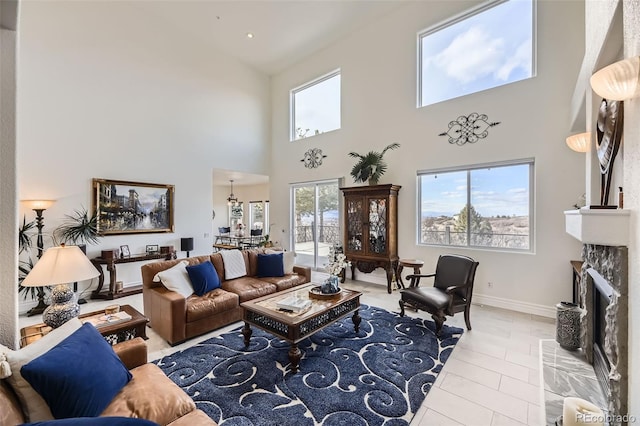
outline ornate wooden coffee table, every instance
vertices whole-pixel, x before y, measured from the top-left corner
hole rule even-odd
[[[299,342],[327,326],[332,324],[352,312],[355,332],[358,333],[361,320],[359,313],[361,292],[343,289],[340,294],[328,299],[309,299],[309,290],[318,284],[313,284],[283,291],[242,303],[244,326],[242,333],[244,337],[244,343],[248,347],[252,333],[251,325],[258,327],[292,344],[288,354],[292,373],[297,373],[302,351],[297,347]],[[305,299],[311,300],[311,307],[301,313],[283,312],[277,308],[277,302],[292,295]]]

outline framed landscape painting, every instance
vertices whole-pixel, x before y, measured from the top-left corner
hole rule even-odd
[[[174,185],[168,185],[112,180],[93,178],[93,203],[98,219],[98,232],[103,235],[174,232]]]

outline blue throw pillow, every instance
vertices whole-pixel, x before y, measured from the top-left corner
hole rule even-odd
[[[210,261],[206,261],[192,266],[187,266],[186,269],[190,279],[194,291],[198,296],[202,296],[206,293],[220,287],[220,282],[219,277],[213,265]]]
[[[84,417],[46,421],[24,424],[21,426],[160,426],[156,423],[145,419],[125,417]]]
[[[24,365],[20,370],[23,377],[45,400],[56,419],[75,417],[96,417],[106,408],[116,395],[132,378],[131,374],[99,332],[89,323],[85,323],[82,327],[44,354]]]
[[[283,253],[277,253],[275,254],[258,254],[257,263],[257,277],[280,277],[284,276],[284,272]]]

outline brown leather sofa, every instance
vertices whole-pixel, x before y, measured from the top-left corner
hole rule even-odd
[[[247,276],[225,281],[224,265],[221,253],[189,258],[150,263],[142,266],[144,315],[149,318],[149,326],[170,344],[175,345],[191,338],[240,320],[242,316],[241,303],[259,297],[294,287],[311,281],[311,272],[310,267],[294,266],[292,274],[286,274],[282,277],[257,277],[257,261],[259,253],[265,253],[264,248],[242,250],[247,271]],[[154,282],[153,278],[159,272],[167,269],[186,259],[192,265],[211,260],[220,279],[221,287],[201,296],[193,294],[186,299],[181,295],[166,288],[159,282]]]
[[[116,353],[131,372],[133,378],[115,397],[106,409],[102,412],[100,416],[115,416],[144,418],[155,422],[161,425],[180,426],[216,426],[217,424],[202,411],[197,409],[192,399],[174,383],[154,364],[147,363],[147,350],[146,343],[139,337],[113,346]],[[21,424],[26,421],[20,404],[17,397],[5,380],[0,380],[0,426],[13,426]]]

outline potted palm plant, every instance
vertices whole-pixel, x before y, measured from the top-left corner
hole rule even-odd
[[[351,152],[347,155],[354,158],[358,158],[358,162],[352,167],[351,174],[355,183],[363,182],[367,182],[371,185],[377,185],[381,176],[387,171],[387,164],[384,160],[383,157],[387,150],[393,150],[400,147],[400,144],[396,143],[392,143],[384,148],[381,152],[371,151],[364,155],[355,152]]]
[[[76,244],[86,255],[86,244],[97,244],[101,236],[98,231],[98,226],[97,211],[92,211],[91,216],[86,208],[82,207],[76,210],[72,215],[65,215],[65,221],[54,231],[54,235],[61,239],[64,243]],[[87,302],[83,298],[79,298],[78,303],[82,304]],[[77,291],[77,283],[74,283],[74,292]]]
[[[65,220],[53,233],[66,243],[75,244],[79,246],[85,246],[86,251],[86,244],[97,244],[101,236],[98,231],[97,222],[97,214],[94,210],[89,216],[89,212],[85,207],[75,210],[72,215],[65,215]]]
[[[19,256],[26,252],[27,255],[26,260],[19,260],[18,271],[18,281],[19,293],[23,293],[24,299],[26,299],[30,295],[32,299],[39,298],[39,306],[33,311],[35,312],[39,309],[43,310],[47,306],[44,302],[44,292],[46,287],[23,287],[22,282],[32,269],[34,265],[31,255],[31,253],[33,230],[36,224],[35,221],[26,222],[26,215],[23,219],[23,224],[18,229]]]

